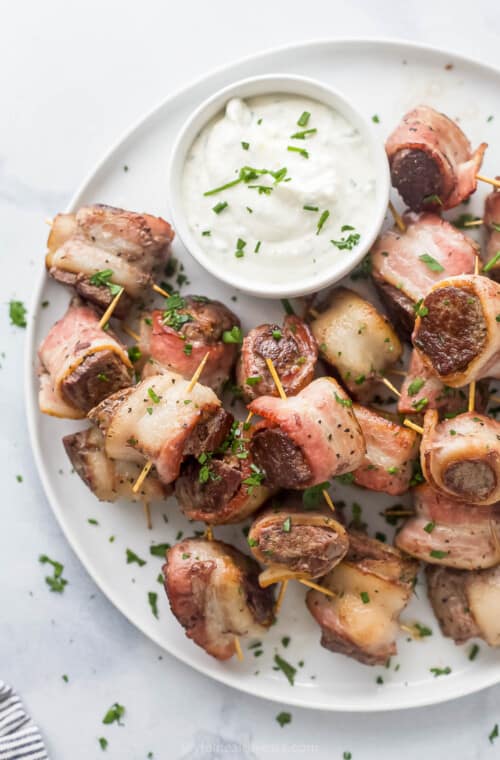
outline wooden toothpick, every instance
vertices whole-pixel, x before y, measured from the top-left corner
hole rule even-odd
[[[330,590],[312,581],[304,579],[299,579],[300,583],[308,587],[318,591],[328,596],[332,597],[336,597],[336,594]]]
[[[156,284],[152,284],[152,289],[159,294],[166,298],[170,298],[169,293]]]
[[[399,230],[404,233],[406,232],[406,226],[402,217],[396,209],[391,201],[389,201],[389,208],[394,219],[394,221]]]
[[[281,608],[286,591],[289,580],[285,580],[281,582],[279,593],[276,602],[274,612],[275,616],[278,614]]]
[[[122,286],[109,305],[101,318],[99,322],[99,326],[102,330],[108,322],[112,315],[124,291]]]
[[[500,182],[499,180],[490,178],[480,174],[476,174],[476,179],[483,182],[491,185],[497,188],[500,188]]]
[[[142,485],[142,484],[149,473],[153,465],[153,461],[148,461],[144,466],[139,476],[134,484],[132,488],[133,493],[137,493]]]
[[[126,334],[131,337],[138,343],[140,340],[140,335],[133,330],[124,323],[122,321],[121,326],[121,330]]]
[[[383,384],[393,392],[396,396],[401,397],[401,394],[399,390],[385,377],[381,377],[380,380]]]
[[[416,424],[410,420],[406,418],[403,423],[404,425],[405,426],[413,430],[421,435],[423,435],[424,432],[424,428]]]
[[[152,529],[152,520],[151,515],[150,506],[148,501],[143,501],[143,506],[144,512],[146,519],[147,528],[150,530]]]

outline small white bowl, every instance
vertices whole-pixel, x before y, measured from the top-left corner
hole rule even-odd
[[[216,278],[242,291],[258,297],[271,298],[294,297],[317,291],[339,280],[350,272],[370,249],[381,228],[388,206],[390,187],[390,173],[384,145],[370,124],[341,93],[316,80],[299,76],[278,74],[258,76],[241,80],[218,91],[202,103],[191,115],[182,127],[172,150],[168,178],[170,207],[174,229],[191,255]],[[344,260],[339,258],[305,281],[284,285],[266,282],[256,276],[253,280],[244,271],[241,276],[226,270],[223,265],[208,255],[203,249],[189,226],[183,206],[182,191],[182,177],[187,154],[198,134],[218,114],[222,112],[229,99],[236,97],[243,99],[261,95],[284,93],[302,96],[316,100],[337,111],[360,132],[370,149],[375,170],[375,202],[371,210],[371,218],[368,222],[360,243]]]

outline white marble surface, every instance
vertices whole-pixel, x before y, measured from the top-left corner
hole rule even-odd
[[[102,0],[3,3],[0,33],[0,230],[2,270],[1,284],[0,397],[1,416],[0,457],[5,488],[0,533],[0,677],[17,687],[43,732],[53,760],[88,760],[101,757],[141,760],[153,752],[155,758],[262,759],[276,756],[341,759],[344,751],[351,751],[353,760],[390,760],[448,756],[461,760],[500,757],[500,745],[488,742],[488,734],[500,717],[500,687],[442,706],[377,716],[323,714],[292,708],[292,723],[281,729],[274,719],[281,706],[251,698],[212,682],[162,652],[132,627],[95,587],[63,538],[45,499],[31,457],[24,416],[22,390],[23,330],[8,326],[8,301],[12,298],[28,301],[47,237],[43,219],[63,207],[81,179],[114,140],[132,122],[171,91],[211,68],[271,46],[325,36],[369,36],[402,37],[454,49],[500,66],[500,7],[495,0],[418,2],[414,0],[328,0],[252,0],[251,4],[228,0],[164,2]],[[37,558],[42,551],[64,563],[69,585],[63,595],[50,594]],[[126,706],[125,727],[101,725],[105,710],[116,700]],[[96,741],[102,735],[110,741],[104,756]]]

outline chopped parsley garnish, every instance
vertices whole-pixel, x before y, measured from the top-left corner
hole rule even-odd
[[[408,393],[411,397],[417,394],[425,384],[425,380],[417,377],[412,381],[408,387]]]
[[[65,566],[54,560],[50,559],[47,555],[44,554],[39,556],[39,562],[43,564],[50,564],[53,568],[53,575],[44,577],[46,582],[52,592],[63,593],[64,589],[68,582],[62,575]]]
[[[450,667],[446,666],[445,668],[434,667],[429,669],[431,673],[433,673],[434,677],[437,677],[443,675],[447,675],[451,673],[452,672]]]
[[[317,212],[319,211],[319,207],[310,205],[304,205],[303,208],[303,210],[314,211],[312,212]]]
[[[202,231],[202,236],[211,236],[211,230],[207,229],[207,230]]]
[[[257,241],[255,248],[254,247],[254,252],[257,253],[259,252],[261,245],[261,241]]]
[[[141,349],[137,346],[132,346],[127,349],[127,351],[128,355],[131,362],[134,363],[140,360],[142,356]]]
[[[265,475],[263,471],[256,465],[252,463],[250,467],[252,474],[248,477],[243,480],[242,483],[248,486],[248,492],[251,493],[251,489],[255,486],[260,486],[264,479]]]
[[[242,140],[241,145],[244,150],[248,150],[250,146],[251,145],[247,142],[243,141]]]
[[[186,302],[184,298],[177,293],[174,293],[165,300],[165,305],[162,317],[163,324],[167,325],[177,332],[179,332],[184,324],[193,321],[193,317],[188,313],[180,313],[180,310],[186,308]]]
[[[330,242],[340,250],[352,250],[359,242],[360,238],[360,234],[355,232],[350,232],[348,236],[344,236],[339,240],[331,240]],[[341,229],[342,232],[354,229],[351,225],[343,225]]]
[[[475,660],[480,650],[479,646],[477,644],[473,644],[469,650],[468,659],[471,661]]]
[[[316,235],[319,235],[324,225],[328,219],[330,215],[330,214],[329,210],[326,210],[322,212],[317,225]]]
[[[23,328],[25,328],[27,324],[26,317],[26,309],[22,301],[12,301],[9,304],[9,308],[10,324]]]
[[[498,724],[495,724],[494,728],[493,728],[488,737],[489,740],[492,745],[494,741],[494,740],[498,738],[499,734],[499,729]]]
[[[258,545],[258,540],[257,540],[252,537],[248,537],[247,542],[250,547],[254,547]]]
[[[419,636],[419,637],[423,638],[425,637],[432,636],[432,629],[418,622],[414,624],[414,627]]]
[[[424,397],[420,399],[412,402],[412,406],[415,410],[419,412],[426,408],[429,402],[427,398],[428,397]]]
[[[354,481],[355,477],[353,473],[352,472],[348,472],[340,475],[335,476],[335,480],[336,480],[342,484],[346,485],[347,484],[352,484]]]
[[[427,316],[429,312],[429,309],[424,305],[423,304],[424,299],[422,297],[414,306],[414,311],[416,315],[416,316],[423,317]]]
[[[484,273],[489,271],[496,266],[496,265],[500,260],[500,251],[497,251],[495,255],[484,265],[483,269]]]
[[[282,333],[280,329],[273,329],[272,332],[272,336],[275,341],[279,341],[282,337]]]
[[[351,399],[347,398],[343,398],[339,396],[335,391],[334,394],[336,402],[345,407],[350,408],[352,407],[353,403]]]
[[[104,751],[107,748],[108,744],[108,740],[104,737],[99,737],[98,741],[101,749]]]
[[[256,375],[258,376],[251,376],[247,378],[246,379],[246,385],[252,386],[256,385],[262,381],[262,376],[260,375]]]
[[[292,718],[291,714],[288,712],[280,712],[276,717],[276,721],[278,722],[281,727],[283,727],[291,722]]]
[[[109,382],[109,380],[108,376],[104,373],[98,373],[97,378],[98,380],[106,382]]]
[[[423,262],[431,271],[439,273],[444,271],[444,267],[433,257],[429,253],[425,253],[419,256],[419,260]]]
[[[146,561],[142,559],[134,552],[128,548],[126,550],[126,560],[127,564],[136,563],[141,567],[145,565]]]
[[[298,139],[305,140],[307,135],[311,134],[315,134],[318,130],[315,128],[312,128],[301,131],[295,132],[295,133],[291,135],[291,139]]]
[[[494,231],[500,232],[500,223],[492,222],[491,221],[490,225]]]
[[[238,178],[213,189],[205,192],[203,196],[210,196],[237,185],[242,182],[248,183],[263,175],[271,175],[275,181],[275,184],[283,180],[287,173],[287,169],[284,167],[274,172],[266,169],[258,169],[244,165],[240,170],[238,174]],[[219,213],[228,206],[227,202],[222,202],[213,207],[214,213]],[[264,188],[271,192],[273,188],[271,186],[251,185],[247,185],[251,188],[260,188]]]
[[[229,344],[241,344],[243,339],[242,334],[241,328],[235,324],[229,331],[224,331],[222,338],[224,343]]]
[[[303,504],[306,509],[311,509],[317,507],[321,501],[323,497],[323,491],[328,489],[331,484],[327,481],[308,488],[304,489],[302,493],[302,498]]]
[[[183,348],[184,355],[191,356],[193,347],[192,344],[186,343]]]
[[[291,518],[289,515],[284,521],[282,524],[282,528],[283,532],[287,532],[287,533],[291,531]]]
[[[372,270],[372,261],[369,254],[363,258],[356,268],[352,271],[350,275],[350,279],[354,281],[361,279],[365,279],[371,276]]]
[[[97,272],[91,276],[89,280],[90,284],[97,286],[107,286],[109,289],[112,295],[117,295],[124,288],[110,281],[113,275],[113,270],[109,269],[105,269]]]
[[[425,531],[430,534],[434,530],[435,526],[435,522],[433,521],[427,522],[423,529]]]
[[[23,478],[22,475],[18,474],[17,476],[16,474],[16,478],[17,482],[21,483],[23,482]]]
[[[281,303],[286,314],[289,315],[294,315],[295,313],[293,308],[289,300],[285,298],[286,299],[281,299]]]
[[[309,152],[305,149],[293,146],[287,146],[287,150],[290,152],[295,152],[299,154],[303,157],[307,159],[309,158]]]
[[[294,680],[296,673],[296,668],[289,663],[278,654],[274,655],[274,661],[276,665],[275,670],[281,670],[289,682],[293,686],[294,684]]]
[[[98,521],[94,518],[88,518],[87,522],[92,525],[97,526],[99,525]]]
[[[450,222],[451,224],[457,228],[462,229],[467,228],[469,222],[479,221],[479,217],[473,215],[469,213],[463,213]]]
[[[433,558],[438,559],[442,559],[448,556],[449,552],[448,551],[436,550],[431,550],[429,555]]]
[[[107,725],[116,722],[120,725],[122,725],[121,720],[125,712],[125,707],[116,702],[109,708],[103,719],[102,723]]]
[[[163,543],[161,544],[151,545],[149,548],[150,554],[153,556],[160,557],[161,559],[165,559],[165,555],[167,550],[171,548],[169,543]]]
[[[225,201],[221,201],[216,204],[212,209],[214,213],[219,214],[225,209],[228,207],[228,203]]]
[[[299,118],[297,122],[297,125],[301,127],[306,127],[309,121],[310,116],[311,116],[310,112],[304,111]]]
[[[380,119],[378,115],[376,114],[375,113],[372,117],[372,122],[377,124],[380,123]]]
[[[436,194],[432,194],[423,198],[423,203],[426,204],[430,204],[443,206],[443,203],[440,197]]]
[[[160,402],[160,398],[156,393],[152,387],[149,387],[147,391],[148,395],[155,404],[157,404]]]
[[[152,612],[155,618],[159,619],[158,610],[158,594],[155,592],[148,592],[148,602]]]
[[[284,636],[283,638],[282,636],[281,642],[283,646],[283,647],[287,648],[290,642],[290,637],[288,636]]]
[[[370,598],[368,592],[363,591],[361,592],[360,593],[360,597],[363,603],[366,604],[370,602]]]

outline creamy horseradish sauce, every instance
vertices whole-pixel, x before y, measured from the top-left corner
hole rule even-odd
[[[368,146],[358,131],[336,111],[314,100],[286,94],[276,94],[251,98],[245,101],[235,98],[228,102],[224,111],[204,127],[189,150],[182,178],[183,202],[189,225],[206,253],[225,268],[250,279],[260,278],[267,283],[299,282],[327,268],[335,260],[347,257],[363,237],[375,198],[375,170]]]

